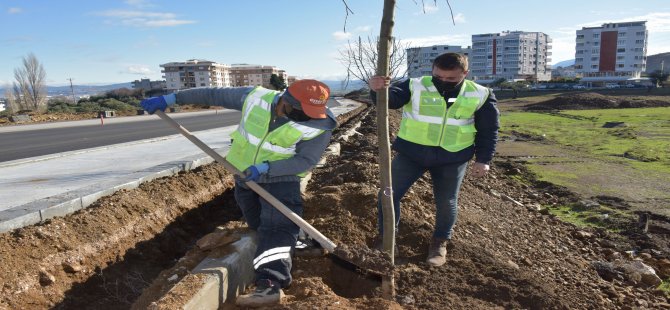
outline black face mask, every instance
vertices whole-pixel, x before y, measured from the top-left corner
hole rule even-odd
[[[445,82],[434,76],[432,78],[432,83],[433,83],[440,94],[444,94],[446,92],[451,91],[457,88],[457,86],[461,84],[463,82]]]
[[[311,118],[305,114],[302,110],[299,110],[295,108],[292,108],[291,112],[287,113],[286,116],[291,120],[297,122],[301,122],[310,120]]]

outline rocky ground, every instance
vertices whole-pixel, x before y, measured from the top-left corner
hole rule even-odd
[[[429,175],[420,179],[403,200],[395,271],[396,297],[392,302],[381,299],[379,278],[356,271],[330,256],[296,256],[294,268],[295,281],[286,291],[286,303],[276,309],[584,309],[669,309],[670,301],[665,293],[655,288],[661,280],[645,269],[651,268],[664,279],[670,277],[667,222],[667,218],[654,218],[647,234],[642,234],[634,222],[617,223],[620,233],[599,229],[583,229],[561,222],[547,212],[547,206],[579,202],[582,198],[562,188],[536,181],[521,165],[505,159],[497,159],[490,174],[484,179],[466,178],[461,192],[459,217],[445,266],[434,268],[424,263],[434,219],[433,195]],[[168,276],[176,274],[180,277],[209,252],[195,245],[197,240],[221,226],[230,231],[243,230],[232,194],[232,177],[214,164],[177,176],[164,178],[100,199],[94,206],[72,215],[0,235],[0,308],[15,309],[127,309],[134,303],[138,309],[150,299],[139,298],[143,290],[159,292],[165,289]],[[305,195],[305,219],[338,245],[370,245],[376,233],[376,199],[378,183],[376,122],[374,108],[355,114],[332,139],[341,143],[341,156],[330,158],[324,166],[316,169]],[[396,133],[400,114],[393,110],[390,115],[391,131]],[[354,135],[345,140],[339,135],[360,122]]]

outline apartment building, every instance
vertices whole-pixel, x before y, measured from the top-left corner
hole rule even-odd
[[[500,33],[478,34],[472,36],[472,50],[470,54],[470,78],[482,84],[490,83],[502,77],[509,81],[547,81],[551,79],[551,66],[547,63],[551,62],[551,39],[547,34],[540,32],[505,31]]]
[[[270,84],[271,76],[275,74],[280,77],[289,85],[288,80],[288,76],[285,71],[273,66],[246,64],[234,64],[230,66],[231,86],[261,86],[266,88],[273,89],[272,85]]]
[[[646,27],[646,21],[637,21],[633,22],[607,23],[599,27],[584,27],[576,32],[575,71],[582,82],[593,82],[597,83],[631,81],[639,80],[641,73],[645,71],[646,67],[647,40],[648,34]]]
[[[471,47],[463,48],[461,46],[447,45],[433,45],[433,46],[406,48],[407,64],[408,71],[407,73],[410,78],[432,75],[432,64],[435,58],[440,55],[446,53],[459,53],[469,57],[471,51]]]
[[[133,90],[134,89],[143,89],[147,91],[158,89],[165,89],[166,87],[166,82],[162,80],[156,81],[152,81],[149,79],[141,79],[139,80],[135,80],[131,82]]]
[[[166,90],[169,92],[183,89],[199,87],[231,87],[230,66],[206,60],[191,59],[184,62],[172,62],[159,65],[163,68],[161,71],[166,82]]]

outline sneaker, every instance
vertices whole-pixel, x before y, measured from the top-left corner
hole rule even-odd
[[[438,238],[434,237],[431,239],[428,256],[426,262],[430,265],[436,267],[442,266],[446,263],[447,245],[448,239]]]
[[[261,279],[256,282],[256,288],[249,294],[238,296],[236,300],[236,305],[243,307],[258,307],[275,305],[280,304],[282,299],[284,298],[284,294],[277,282],[274,282],[268,279]]]

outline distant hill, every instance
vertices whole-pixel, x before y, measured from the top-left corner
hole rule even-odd
[[[93,95],[104,93],[111,90],[122,88],[132,89],[132,83],[116,83],[118,84],[100,85],[73,85],[72,90],[71,90],[70,86],[47,86],[47,92],[48,96],[70,96],[73,90],[76,96]],[[3,97],[4,93],[4,89],[0,87],[0,97]]]
[[[572,59],[568,60],[562,61],[552,65],[552,68],[565,67],[567,67],[575,64],[575,59]]]
[[[345,86],[342,80],[320,80],[329,87],[332,93],[337,94],[342,94],[350,92],[367,86],[365,83],[359,80],[355,80],[349,81],[348,85]]]
[[[80,97],[80,96],[101,94],[111,90],[123,88],[132,89],[132,83],[116,83],[118,84],[100,85],[73,85],[74,95]],[[331,90],[332,94],[344,94],[367,86],[366,84],[359,80],[355,80],[349,81],[345,88],[342,80],[322,80]],[[47,92],[49,96],[69,96],[73,94],[69,86],[47,86]],[[3,97],[4,89],[0,88],[0,97]]]

